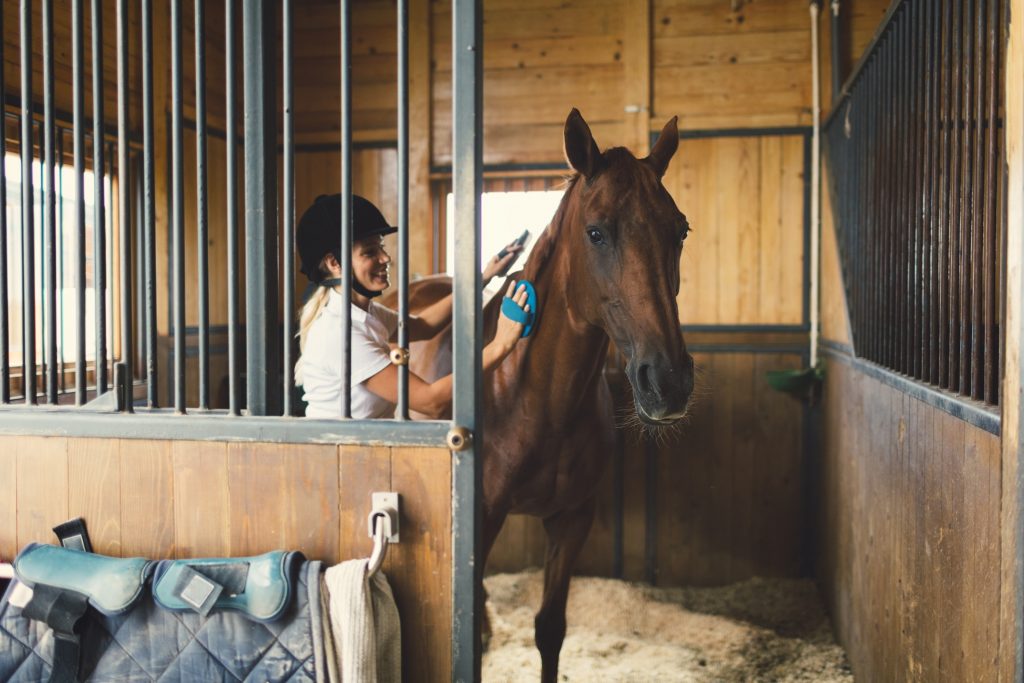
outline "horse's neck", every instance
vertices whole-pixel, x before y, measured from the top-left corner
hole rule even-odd
[[[568,225],[552,226],[557,241],[546,262],[533,277],[540,297],[541,319],[532,339],[521,360],[528,358],[527,371],[531,385],[538,387],[553,411],[560,412],[588,399],[600,378],[609,340],[604,330],[587,323],[577,313],[567,285],[572,273],[568,272],[569,257],[566,239]],[[559,216],[565,221],[571,220],[572,216],[567,214]]]

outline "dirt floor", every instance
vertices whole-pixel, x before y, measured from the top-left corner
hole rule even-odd
[[[834,639],[813,583],[805,580],[753,579],[721,588],[664,589],[606,579],[574,578],[568,605],[568,632],[561,652],[559,680],[577,682],[741,682],[830,683],[854,681],[845,655]],[[538,570],[520,573],[494,575],[485,580],[493,636],[483,660],[484,683],[516,683],[539,680],[540,660],[533,641],[533,619],[542,594],[542,575]]]

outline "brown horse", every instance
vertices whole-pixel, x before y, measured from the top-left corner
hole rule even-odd
[[[679,331],[677,301],[682,243],[688,230],[687,222],[660,181],[679,143],[675,118],[668,122],[648,157],[639,161],[624,147],[600,152],[583,117],[574,108],[565,124],[565,152],[577,174],[571,179],[553,221],[539,239],[523,271],[511,277],[530,280],[537,286],[539,315],[533,335],[521,341],[485,385],[485,432],[481,455],[483,465],[484,561],[509,513],[523,513],[542,517],[548,537],[544,595],[535,623],[535,639],[542,658],[542,681],[555,681],[566,626],[565,612],[572,569],[593,521],[595,491],[615,446],[612,396],[602,372],[610,338],[629,360],[625,371],[632,385],[637,418],[655,428],[673,423],[684,416],[694,382],[693,363]],[[411,370],[429,380],[450,371],[450,328],[433,339],[411,345]],[[450,278],[434,277],[410,285],[410,310],[414,312],[452,291]],[[500,296],[485,307],[485,336],[493,336],[500,306]],[[382,302],[395,307],[394,292]]]
[[[566,630],[565,612],[571,574],[594,518],[595,492],[615,446],[612,396],[602,372],[610,338],[628,360],[626,367],[638,418],[649,425],[668,426],[684,416],[694,384],[693,362],[680,331],[677,304],[680,256],[689,225],[660,181],[679,144],[675,117],[667,123],[648,157],[639,160],[624,147],[601,152],[581,114],[573,108],[564,127],[565,156],[577,173],[571,180],[552,222],[541,236],[522,272],[513,277],[531,280],[537,289],[539,316],[532,336],[521,342],[485,384],[485,429],[482,447],[485,560],[508,514],[523,513],[541,517],[548,537],[543,600],[535,621],[535,640],[542,659],[542,681],[556,681],[559,654]],[[486,337],[494,334],[500,301],[494,299],[485,311]]]

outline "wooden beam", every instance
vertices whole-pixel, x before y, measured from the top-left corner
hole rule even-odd
[[[1021,343],[1024,334],[1022,312],[1024,297],[1024,157],[1021,152],[1024,123],[1024,0],[1010,0],[1010,22],[1005,73],[1005,135],[1007,170],[1007,207],[1005,360],[1002,393],[1002,433],[1001,580],[999,658],[999,680],[1005,683],[1016,683],[1024,678],[1022,663],[1022,593],[1024,570],[1021,554],[1023,548],[1021,506],[1024,501],[1021,461],[1022,384]]]
[[[431,36],[430,5],[429,0],[411,0],[409,10],[410,31],[409,38],[409,126],[410,137],[409,164],[410,274],[412,278],[432,273],[433,253],[433,212],[430,182],[432,109],[431,78]]]
[[[650,0],[626,0],[623,60],[625,75],[624,81],[626,110],[623,116],[624,126],[622,144],[627,147],[638,157],[646,156],[649,150],[651,111],[651,30],[652,12]],[[670,118],[675,112],[658,112],[659,117]]]

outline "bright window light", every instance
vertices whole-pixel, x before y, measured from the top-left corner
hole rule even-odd
[[[487,192],[482,195],[482,236],[481,267],[506,245],[515,239],[527,228],[531,231],[524,253],[512,268],[516,270],[522,267],[541,233],[551,221],[564,193],[562,190],[550,191],[508,192]],[[447,247],[446,271],[450,274],[454,272],[454,197],[450,192],[447,197]]]

